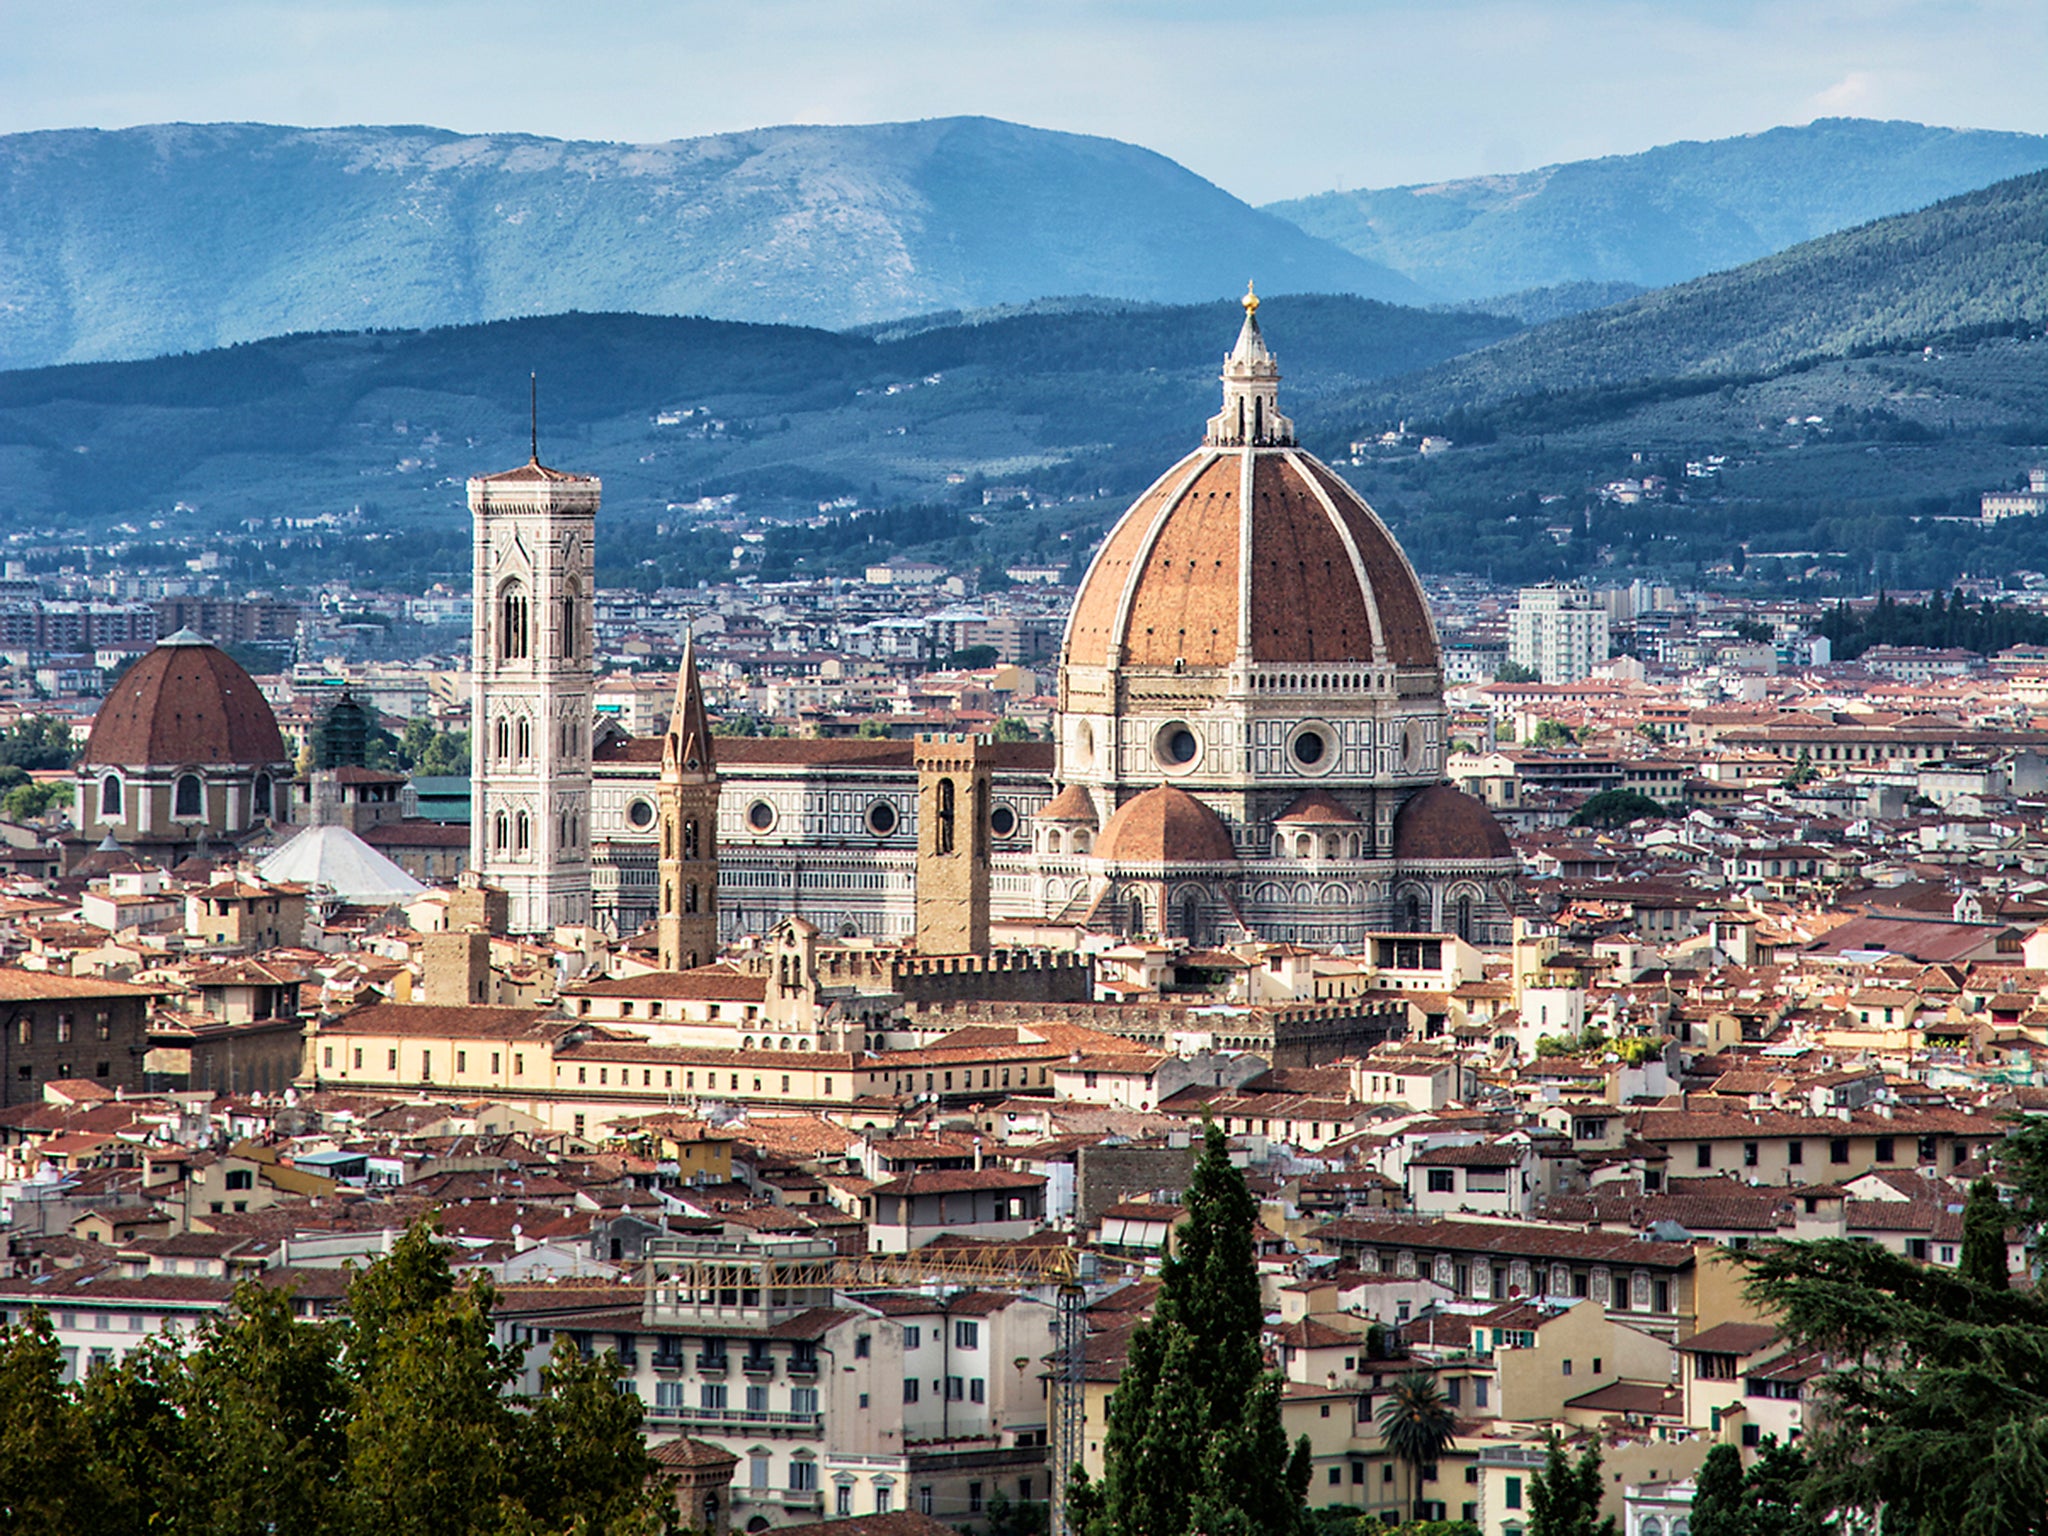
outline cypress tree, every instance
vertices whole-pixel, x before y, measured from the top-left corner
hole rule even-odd
[[[1561,1437],[1554,1431],[1549,1436],[1546,1466],[1532,1478],[1529,1488],[1530,1513],[1529,1536],[1615,1536],[1615,1519],[1600,1513],[1604,1490],[1601,1474],[1602,1454],[1598,1440],[1588,1444],[1575,1462],[1566,1452]]]
[[[2008,1213],[1990,1178],[1980,1178],[1971,1186],[1963,1215],[1963,1236],[1960,1271],[1964,1278],[1997,1290],[2009,1289],[2006,1236]]]
[[[1712,1448],[1697,1475],[1691,1509],[1691,1529],[1694,1536],[1749,1536],[1744,1486],[1745,1476],[1740,1453],[1732,1444],[1721,1443]]]
[[[1077,1486],[1069,1513],[1090,1536],[1291,1536],[1308,1528],[1306,1497],[1311,1466],[1305,1437],[1290,1455],[1280,1418],[1280,1378],[1264,1368],[1259,1341],[1264,1315],[1254,1261],[1255,1202],[1229,1158],[1225,1135],[1212,1123],[1185,1197],[1186,1219],[1176,1230],[1177,1252],[1165,1262],[1154,1318],[1136,1331],[1112,1402],[1104,1447],[1105,1473],[1100,1487]]]

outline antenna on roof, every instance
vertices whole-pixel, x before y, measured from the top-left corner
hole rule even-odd
[[[531,437],[531,462],[538,464],[537,401],[537,371],[530,372],[530,415]]]

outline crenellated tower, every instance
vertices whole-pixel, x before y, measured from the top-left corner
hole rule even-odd
[[[657,912],[657,946],[660,967],[674,972],[714,962],[718,953],[717,883],[718,879],[717,814],[719,791],[712,740],[695,659],[693,634],[686,642],[678,686],[663,747],[660,789],[659,905]]]
[[[547,468],[538,460],[537,447],[527,465],[467,482],[474,533],[471,865],[486,883],[507,892],[511,933],[544,934],[561,925],[591,922],[590,804],[593,653],[594,525],[602,488],[599,479]]]

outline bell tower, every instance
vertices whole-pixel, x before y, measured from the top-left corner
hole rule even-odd
[[[935,735],[919,737],[913,750],[918,777],[918,849],[915,904],[917,949],[925,954],[981,954],[989,949],[991,891],[990,804],[990,756],[987,737]]]
[[[470,479],[467,489],[473,524],[473,650],[471,866],[485,883],[507,892],[509,932],[541,935],[562,924],[589,924],[592,914],[589,820],[593,671],[594,523],[602,492],[600,480],[543,466],[537,456],[537,432],[533,457],[517,469]]]
[[[678,687],[663,745],[660,791],[659,905],[657,911],[658,965],[673,972],[713,963],[719,952],[717,904],[718,856],[716,836],[719,789],[711,737],[695,660],[693,635],[686,639]]]

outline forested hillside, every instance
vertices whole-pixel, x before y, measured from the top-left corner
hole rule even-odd
[[[1808,360],[2039,326],[2048,316],[2048,173],[2037,173],[1792,248],[1760,261],[1546,325],[1397,385],[1383,396],[1384,408],[1437,411],[1482,409],[1519,397],[1542,398],[1645,381],[1678,381],[1755,376]]]
[[[1195,307],[1055,308],[964,323],[917,322],[877,338],[818,330],[631,315],[568,315],[414,333],[355,333],[280,338],[191,356],[0,373],[0,473],[10,488],[11,526],[73,536],[119,523],[171,532],[326,513],[405,535],[355,552],[409,574],[442,567],[458,554],[466,525],[462,481],[525,457],[528,371],[538,372],[543,450],[551,461],[603,476],[607,520],[683,529],[698,518],[669,506],[730,495],[743,513],[796,514],[844,497],[872,506],[971,498],[987,483],[1028,485],[1037,499],[1086,506],[1132,494],[1193,444],[1216,405],[1219,367],[1243,316],[1233,300]],[[1475,314],[1442,314],[1347,298],[1278,296],[1261,312],[1298,404],[1417,368],[1512,332],[1513,322]],[[697,551],[723,563],[731,538]]]

